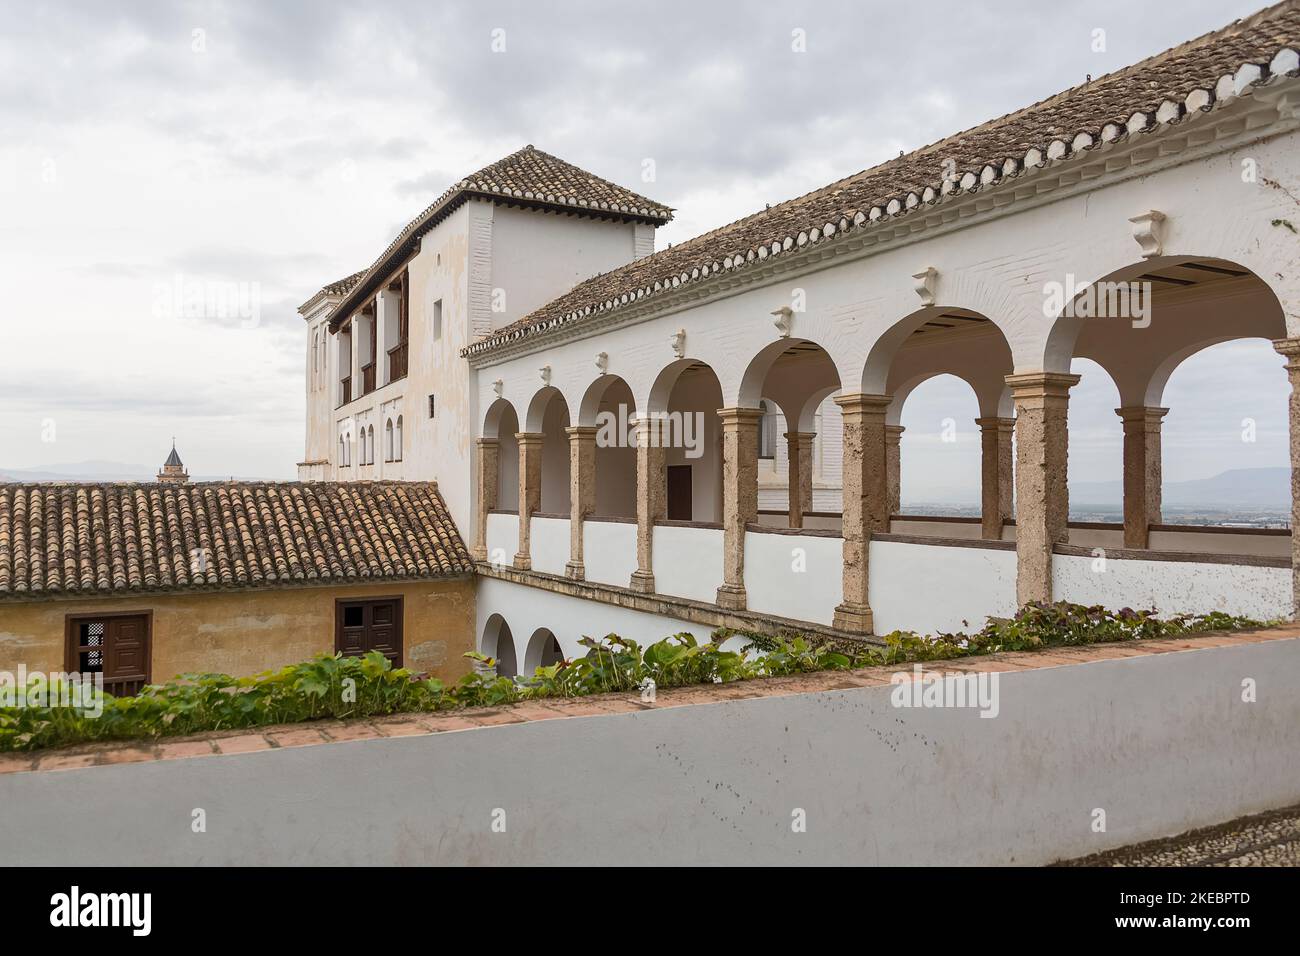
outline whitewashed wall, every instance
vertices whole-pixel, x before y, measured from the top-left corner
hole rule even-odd
[[[480,646],[490,617],[497,613],[505,620],[515,640],[518,660],[522,662],[529,637],[539,628],[547,628],[555,635],[566,658],[582,657],[587,650],[578,643],[583,636],[601,637],[612,633],[638,641],[644,646],[683,631],[689,631],[702,641],[707,641],[712,631],[711,627],[542,590],[495,579],[483,578],[478,581],[477,613],[478,617],[476,641]]]
[[[586,577],[590,581],[622,587],[628,587],[632,573],[637,569],[636,545],[637,527],[634,522],[589,520],[583,522],[584,542],[584,562]]]
[[[493,513],[488,515],[487,546],[489,561],[500,564],[511,564],[519,546],[519,519],[517,515]]]
[[[1015,551],[966,546],[923,545],[875,540],[870,543],[869,570],[870,598],[876,634],[883,635],[899,629],[925,634],[977,630],[989,616],[1008,616],[1015,613],[1016,557]]]
[[[832,625],[835,607],[842,602],[842,538],[827,536],[747,532],[745,540],[745,583],[749,609],[762,613],[827,625]]]
[[[534,571],[563,576],[570,554],[570,521],[566,519],[536,516],[531,519],[530,528],[530,544],[532,567]]]
[[[653,555],[656,592],[711,603],[715,602],[718,588],[723,582],[723,531],[719,529],[656,525],[653,531]]]
[[[1100,604],[1110,608],[1155,609],[1163,613],[1201,613],[1219,611],[1269,620],[1291,616],[1291,569],[1207,562],[1169,561],[1145,561],[1106,559],[1102,565],[1090,556],[1053,555],[1053,586],[1055,599],[1090,605]],[[1104,573],[1095,569],[1104,566]]]

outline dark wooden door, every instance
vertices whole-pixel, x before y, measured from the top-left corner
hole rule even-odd
[[[347,656],[361,656],[372,650],[379,651],[391,661],[394,667],[402,667],[402,598],[386,598],[366,601],[338,601],[336,608],[336,650]]]
[[[692,467],[688,465],[669,465],[667,469],[667,519],[673,520],[693,521],[692,480]]]

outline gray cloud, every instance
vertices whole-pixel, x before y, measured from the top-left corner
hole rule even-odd
[[[194,387],[183,397],[105,383],[92,369],[39,369],[19,390],[28,404],[158,416],[238,414],[230,395],[254,395],[258,419],[300,435],[302,343],[296,306],[321,285],[371,262],[404,223],[453,181],[509,151],[529,142],[680,209],[661,239],[677,241],[1057,92],[1252,12],[1262,0],[1168,0],[1158,3],[1084,0],[1029,7],[1013,2],[897,4],[836,0],[740,5],[663,0],[653,4],[494,2],[137,2],[8,5],[0,51],[0,156],[30,181],[37,156],[55,155],[74,184],[45,198],[18,226],[0,232],[0,253],[64,248],[69,260],[50,269],[81,273],[92,291],[85,300],[55,306],[84,314],[104,309],[95,283],[138,286],[98,318],[105,328],[135,329],[149,286],[177,273],[260,283],[263,325],[251,333],[247,367],[206,368],[202,356],[148,354],[144,338],[137,378],[159,368]],[[179,227],[174,208],[155,204],[150,177],[186,182]],[[285,474],[297,452],[281,449],[246,473]],[[110,161],[148,171],[126,187],[116,172],[93,178]],[[1189,388],[1181,400],[1211,416],[1214,392]],[[44,224],[53,214],[76,224],[58,245]],[[1092,30],[1106,30],[1107,52],[1091,52]],[[645,158],[655,159],[657,180],[640,181]],[[791,50],[795,30],[805,31],[807,53]],[[496,29],[504,29],[505,53],[491,50]],[[102,153],[107,128],[116,156]]]

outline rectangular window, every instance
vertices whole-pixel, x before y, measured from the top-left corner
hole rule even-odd
[[[436,398],[434,394],[428,394],[428,418],[435,418],[436,406]]]
[[[139,613],[68,617],[66,625],[66,649],[65,666],[68,671],[82,673],[103,673],[105,691],[116,696],[134,696],[150,681],[151,641],[151,613]]]
[[[403,658],[403,600],[399,596],[370,600],[337,600],[336,605],[336,650],[347,656],[361,656],[375,649],[385,655],[395,667],[401,667]]]
[[[442,335],[442,317],[443,309],[441,300],[434,301],[432,312],[432,322],[433,338],[435,341],[440,339]]]

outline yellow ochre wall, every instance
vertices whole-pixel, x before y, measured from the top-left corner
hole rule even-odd
[[[242,676],[295,663],[334,649],[336,598],[403,597],[403,665],[415,673],[427,672],[446,681],[457,679],[471,669],[463,654],[474,649],[475,595],[472,579],[468,578],[420,582],[151,595],[106,599],[45,601],[26,603],[0,602],[0,670],[15,672],[21,662],[29,671],[63,671],[66,616],[112,612],[152,612],[151,680],[160,684],[183,672],[219,672]]]

